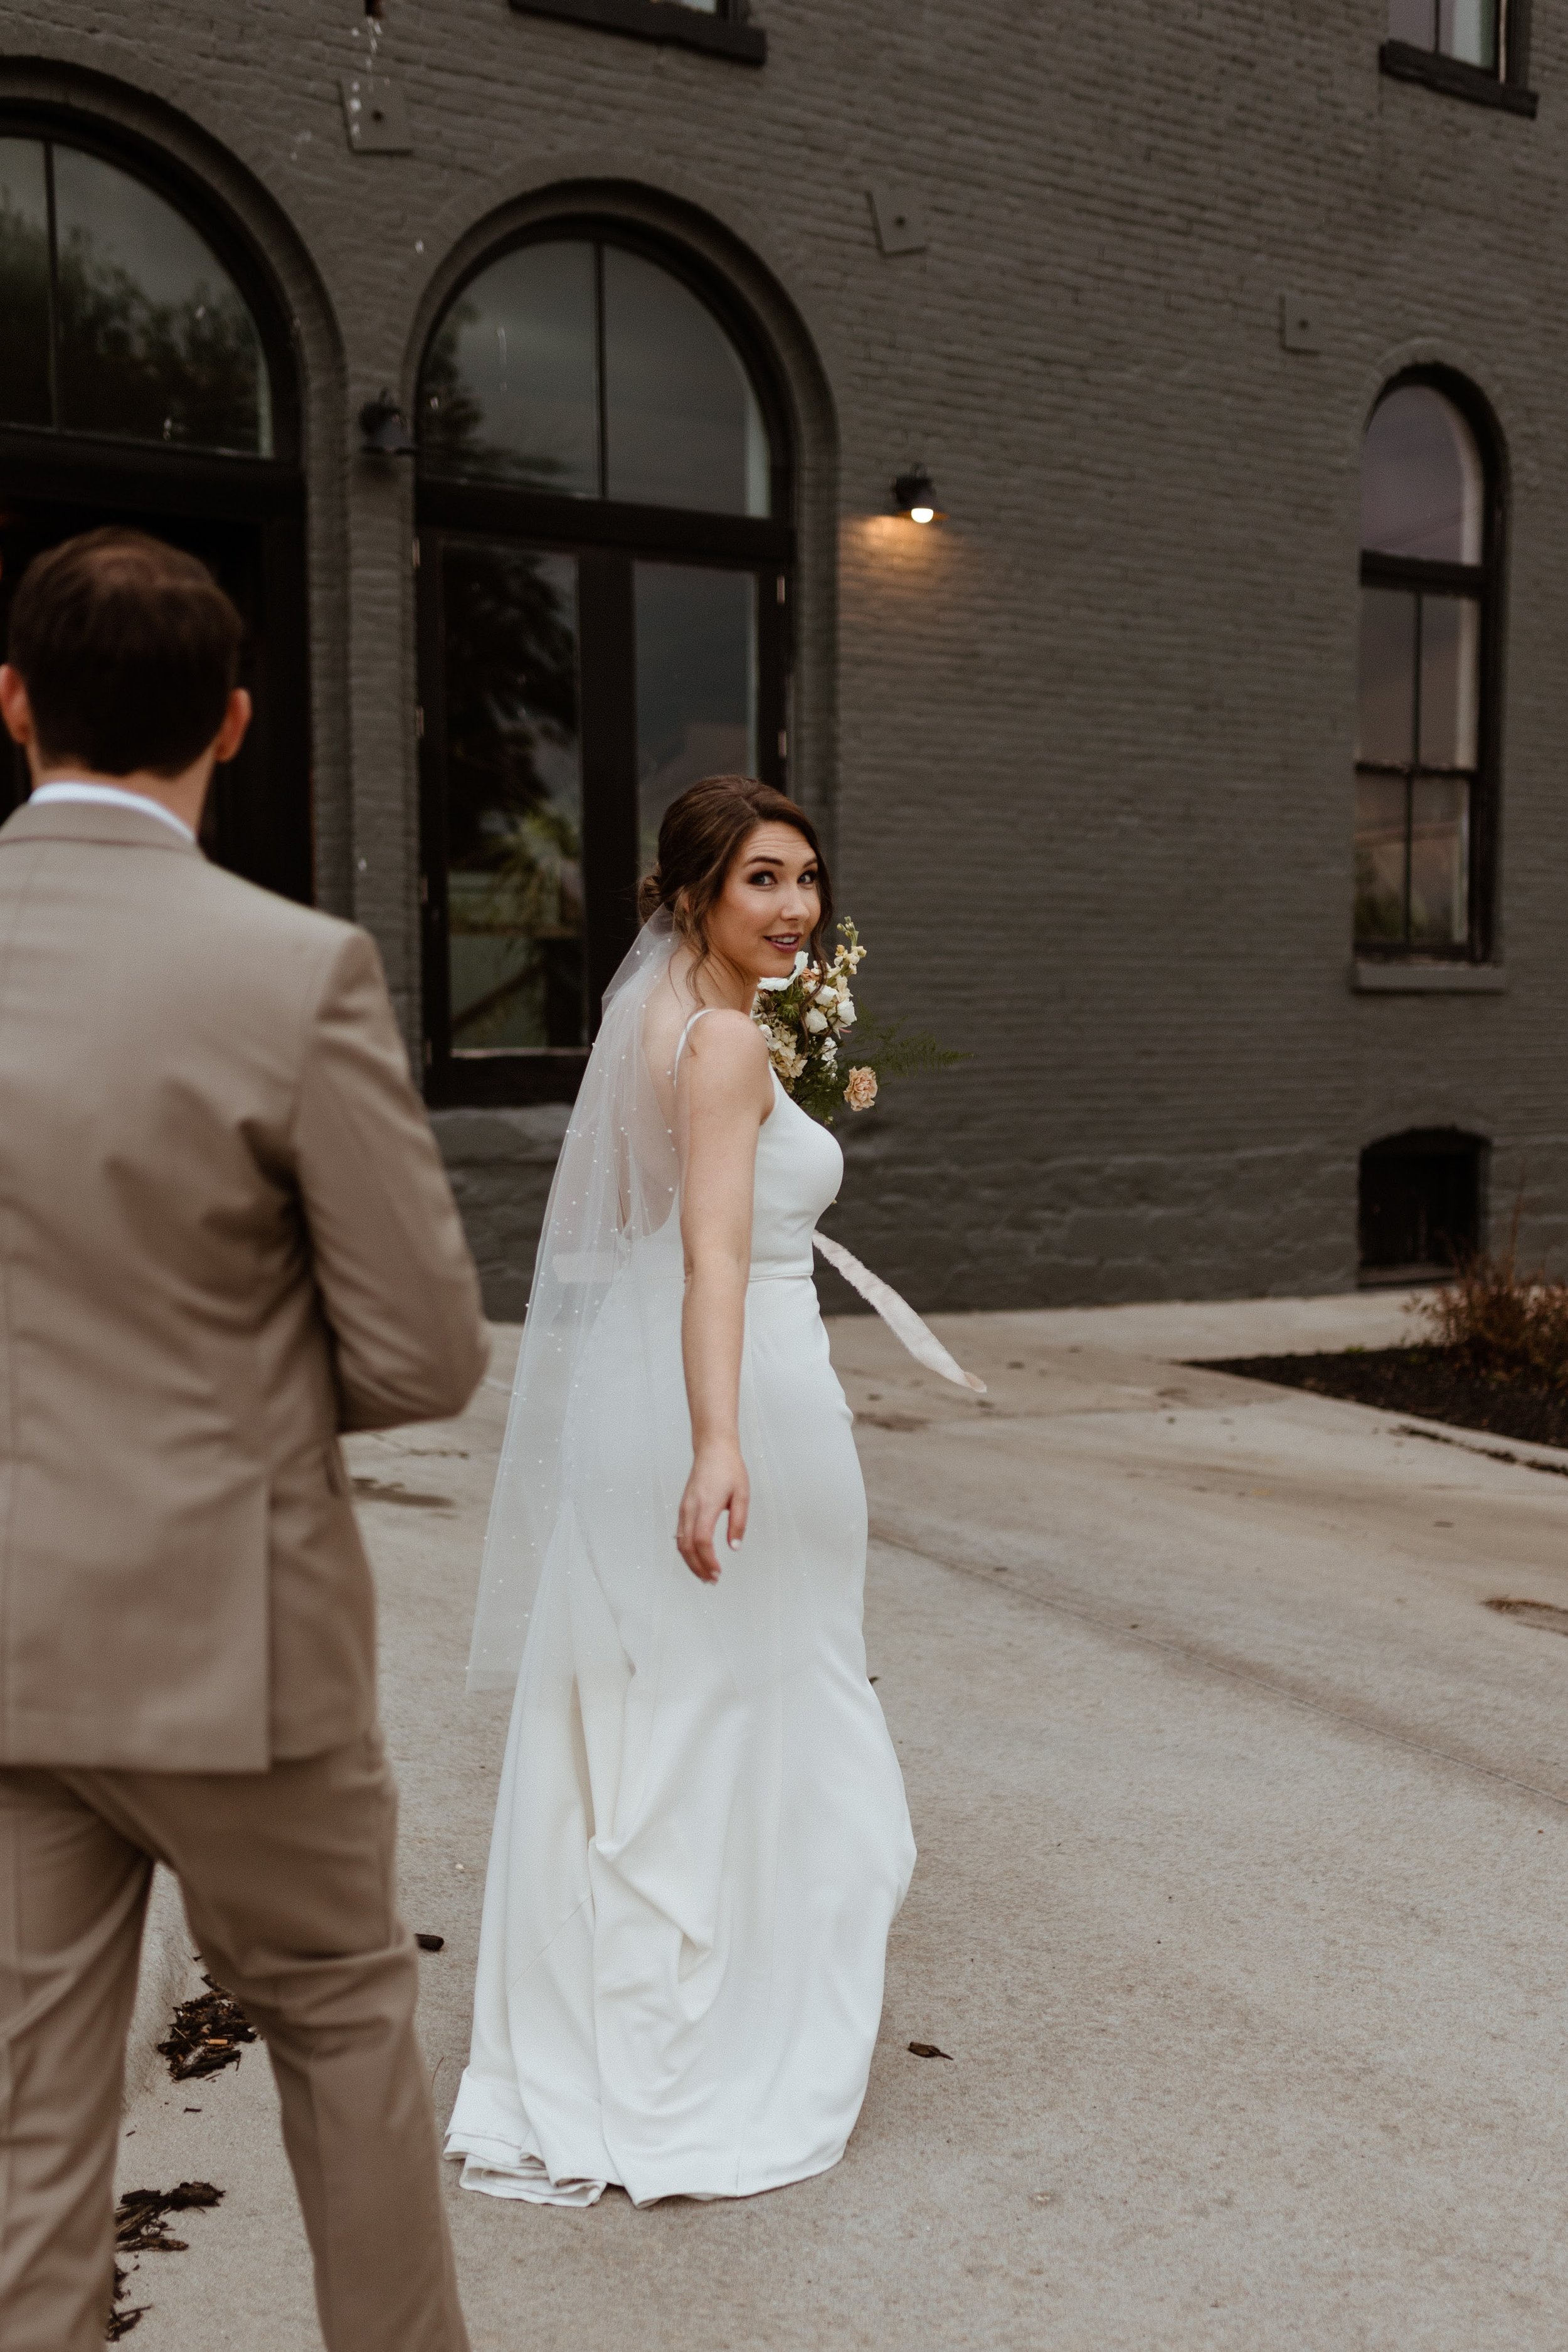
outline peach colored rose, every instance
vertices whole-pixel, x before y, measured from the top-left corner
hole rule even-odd
[[[878,1083],[875,1071],[868,1066],[857,1066],[850,1070],[844,1092],[844,1099],[852,1110],[859,1111],[870,1108],[878,1097]]]

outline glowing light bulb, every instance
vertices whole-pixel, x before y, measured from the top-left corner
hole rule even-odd
[[[927,526],[941,518],[942,510],[936,506],[933,481],[924,466],[916,466],[898,477],[891,485],[893,510],[919,525]]]

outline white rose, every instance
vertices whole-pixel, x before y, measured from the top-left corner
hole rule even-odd
[[[840,1002],[837,1017],[840,1027],[846,1027],[853,1024],[857,1018],[857,1011],[852,998],[847,995]]]
[[[815,1006],[804,1015],[803,1025],[809,1033],[816,1034],[825,1032],[828,1026],[827,1016],[824,1012]]]

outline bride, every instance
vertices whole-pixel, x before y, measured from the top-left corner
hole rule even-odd
[[[862,2104],[881,2009],[886,1940],[915,1860],[900,1772],[866,1665],[862,1630],[867,1510],[847,1405],[833,1371],[812,1281],[814,1225],[839,1190],[838,1144],[784,1094],[749,1011],[760,982],[787,979],[802,950],[816,956],[830,917],[829,882],[810,819],[772,788],[720,776],[694,785],[668,809],[641,904],[646,926],[613,984],[556,1175],[542,1241],[486,1550],[469,1686],[516,1688],[486,1885],[471,2052],[447,2134],[465,2186],[498,2196],[583,2206],[616,2183],[635,2200],[745,2196],[814,2176],[839,2160]]]

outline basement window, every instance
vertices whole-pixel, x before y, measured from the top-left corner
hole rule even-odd
[[[1453,1129],[1410,1130],[1373,1143],[1361,1155],[1359,1194],[1360,1279],[1365,1287],[1442,1279],[1481,1245],[1484,1163],[1489,1146],[1484,1139]]]

